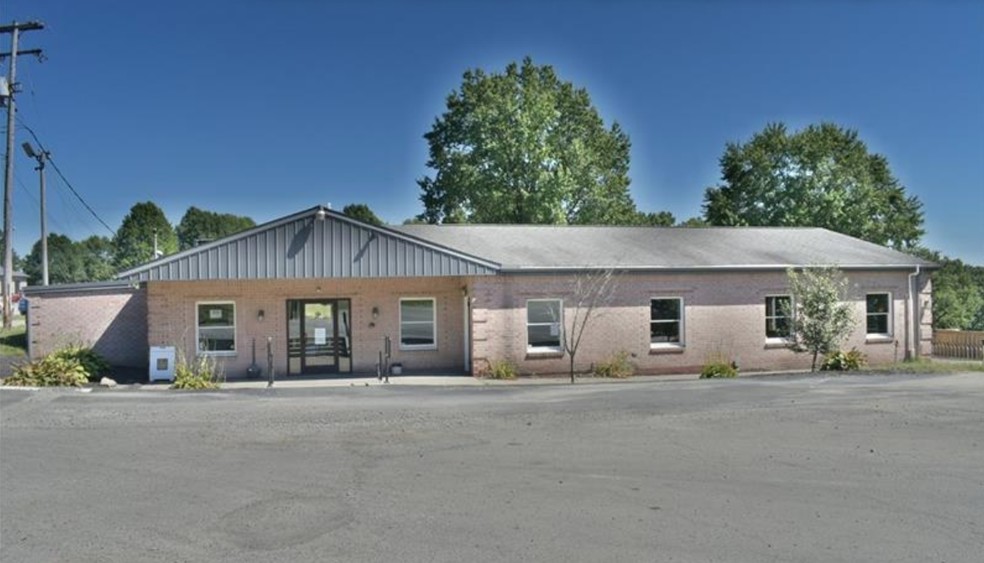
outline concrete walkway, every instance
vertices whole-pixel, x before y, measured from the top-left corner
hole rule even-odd
[[[435,386],[440,387],[525,386],[570,385],[569,376],[543,377],[521,377],[511,380],[496,380],[477,378],[465,375],[402,375],[390,377],[389,382],[381,381],[374,377],[328,378],[294,378],[276,379],[273,389],[330,388],[384,386]],[[674,375],[643,375],[622,379],[587,377],[577,377],[576,385],[601,384],[684,381],[699,379],[697,374],[676,374]],[[253,380],[238,379],[222,382],[219,391],[268,389],[268,380]],[[114,389],[121,390],[164,391],[171,390],[169,382],[160,381],[152,383],[121,384]],[[754,373],[755,376],[766,375],[765,373]],[[792,374],[787,371],[774,374]],[[109,390],[105,388],[97,388],[101,390]]]
[[[383,385],[442,386],[501,386],[570,384],[569,376],[551,377],[523,377],[511,380],[482,379],[469,376],[442,376],[412,375],[412,376],[391,376],[388,382],[380,381],[375,377],[356,378],[294,379],[277,380],[273,386],[277,388],[331,387],[345,387]],[[697,379],[698,375],[666,375],[662,376],[637,376],[625,379],[618,379],[587,377],[579,377],[576,381],[581,384],[594,383],[610,383],[632,381],[673,381]],[[248,389],[265,388],[269,385],[266,381],[236,380],[223,383],[221,389]]]

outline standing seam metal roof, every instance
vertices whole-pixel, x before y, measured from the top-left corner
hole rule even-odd
[[[255,279],[360,278],[480,275],[495,274],[499,264],[388,228],[369,225],[321,206],[318,206],[216,241],[171,255],[120,273],[117,278],[133,281],[171,281]]]

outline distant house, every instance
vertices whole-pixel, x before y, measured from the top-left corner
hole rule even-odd
[[[786,268],[835,263],[847,274],[859,324],[845,346],[861,349],[874,364],[930,353],[931,334],[931,264],[906,254],[819,228],[693,228],[434,225],[372,226],[320,206],[121,272],[116,282],[31,288],[30,354],[36,358],[69,342],[88,342],[116,364],[146,366],[150,346],[174,346],[187,357],[206,353],[222,364],[228,377],[245,377],[254,340],[263,365],[268,341],[278,376],[374,373],[389,338],[390,361],[410,370],[479,374],[491,361],[509,360],[523,373],[562,373],[568,368],[560,344],[571,310],[571,282],[579,272],[601,269],[617,270],[617,293],[588,329],[576,361],[580,370],[622,351],[627,352],[640,373],[692,372],[712,358],[735,360],[745,371],[809,367],[809,359],[787,349],[782,303],[789,298]]]
[[[12,278],[13,284],[11,290],[12,295],[20,293],[23,288],[27,285],[28,277],[24,272],[16,270],[12,272]],[[2,291],[2,287],[5,272],[4,268],[0,265],[0,291]]]

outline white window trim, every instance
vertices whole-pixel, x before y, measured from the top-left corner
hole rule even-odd
[[[438,331],[436,319],[436,298],[432,297],[400,297],[398,307],[399,315],[399,349],[409,351],[434,350],[438,350]],[[430,301],[432,306],[432,315],[430,323],[433,329],[433,344],[403,344],[403,328],[404,322],[402,318],[402,305],[404,301]],[[427,324],[426,321],[407,321],[408,324]]]
[[[795,303],[791,294],[780,294],[769,294],[765,295],[763,301],[765,316],[765,325],[767,326],[769,318],[790,318],[790,327],[792,327],[792,314],[795,314]],[[792,311],[789,317],[776,315],[770,317],[768,313],[768,305],[764,302],[771,298],[783,298],[781,297],[789,298]],[[784,337],[770,337],[766,334],[765,342],[769,345],[785,345],[793,343],[795,339],[792,334]]]
[[[564,317],[564,302],[562,298],[539,298],[537,299],[527,299],[524,314],[526,348],[528,353],[564,353],[565,334]],[[555,302],[559,303],[560,319],[555,323],[547,323],[541,322],[531,323],[529,320],[529,304],[532,302]],[[558,324],[558,337],[559,345],[555,347],[551,346],[531,346],[529,343],[529,326],[542,326]]]
[[[650,341],[650,349],[655,350],[675,350],[684,349],[686,345],[685,329],[686,307],[685,299],[681,296],[664,295],[650,297],[650,302],[647,308],[648,314],[647,325],[648,331],[651,339],[651,329],[653,322],[673,322],[671,321],[652,321],[652,301],[657,300],[668,300],[675,299],[679,301],[680,305],[679,309],[680,313],[679,320],[679,342],[660,342],[654,343]]]
[[[238,337],[237,322],[238,310],[235,301],[201,301],[195,303],[195,346],[196,354],[200,355],[215,356],[236,356],[238,352]],[[200,332],[201,328],[199,314],[201,306],[207,306],[210,305],[233,305],[232,323],[233,333],[233,345],[234,349],[230,351],[216,351],[200,350],[201,337]]]
[[[888,291],[874,291],[865,293],[865,322],[866,340],[870,341],[887,340],[892,340],[894,333],[894,304],[892,292]],[[887,295],[888,309],[886,313],[874,313],[877,315],[886,315],[887,319],[886,327],[887,333],[871,333],[867,332],[867,320],[870,315],[867,309],[867,297],[873,295]]]

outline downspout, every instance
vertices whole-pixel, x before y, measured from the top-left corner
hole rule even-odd
[[[907,289],[909,294],[908,298],[907,309],[909,313],[909,320],[906,337],[906,348],[905,357],[910,360],[920,357],[919,346],[920,339],[919,330],[920,321],[919,318],[919,297],[918,292],[913,292],[913,282],[920,274],[921,266],[917,264],[915,271],[907,276],[908,284]]]

